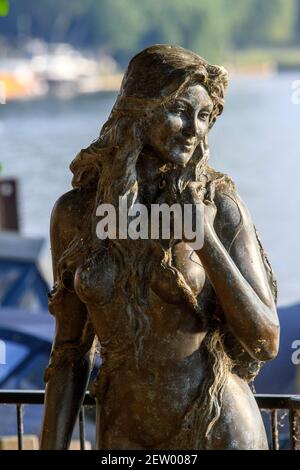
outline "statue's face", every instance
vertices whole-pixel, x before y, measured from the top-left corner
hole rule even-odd
[[[178,95],[174,100],[169,102],[164,106],[160,106],[155,112],[149,131],[148,141],[150,145],[164,161],[171,162],[182,166],[186,165],[191,158],[197,146],[207,133],[209,128],[209,118],[213,108],[213,103],[206,89],[201,84],[189,85],[180,95]]]

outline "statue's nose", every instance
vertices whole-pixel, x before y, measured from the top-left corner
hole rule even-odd
[[[188,118],[187,118],[185,122],[185,124],[183,128],[183,134],[188,137],[192,136],[196,136],[198,131],[197,126],[196,117],[192,116]]]

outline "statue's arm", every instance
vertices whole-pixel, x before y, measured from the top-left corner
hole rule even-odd
[[[41,449],[68,449],[74,427],[86,390],[93,362],[93,351],[94,331],[89,319],[85,305],[81,302],[74,291],[63,287],[55,292],[55,288],[50,301],[50,309],[56,320],[56,330],[49,365],[45,373],[46,387],[45,404],[41,440]],[[57,203],[52,213],[51,224],[51,243],[54,281],[57,282],[57,263],[71,235],[72,228],[69,222],[76,222],[65,218],[70,216],[70,204],[66,204],[71,196],[63,197]],[[65,215],[67,206],[69,210],[69,215]]]
[[[245,349],[254,359],[264,361],[275,357],[278,351],[279,337],[279,324],[274,300],[257,239],[254,226],[249,213],[243,202],[236,194],[231,195],[221,194],[216,197],[216,209],[212,203],[205,204],[205,225],[204,246],[198,253],[216,293],[219,302],[225,315],[227,324],[229,328]],[[215,212],[217,214],[214,221]]]

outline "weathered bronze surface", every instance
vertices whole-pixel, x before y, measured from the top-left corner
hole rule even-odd
[[[252,220],[231,179],[208,166],[208,132],[222,112],[228,77],[225,68],[211,65],[195,54],[180,47],[157,45],[146,49],[131,60],[115,105],[97,140],[79,153],[71,165],[74,189],[60,197],[53,210],[51,224],[51,239],[55,285],[49,299],[49,309],[55,317],[57,326],[50,362],[46,372],[46,401],[41,444],[43,449],[64,449],[68,447],[73,427],[88,383],[98,340],[102,365],[93,389],[97,400],[97,446],[101,449],[267,449],[267,442],[261,416],[249,386],[264,362],[275,357],[278,349],[279,328],[276,310],[276,284],[271,267],[259,241]],[[204,211],[204,246],[194,252],[185,240],[99,240],[96,235],[96,209],[100,202],[118,205],[120,195],[148,206],[154,203],[202,204]]]

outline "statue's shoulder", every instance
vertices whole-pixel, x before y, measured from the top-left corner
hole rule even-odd
[[[236,187],[234,182],[232,178],[228,175],[224,173],[220,172],[209,166],[208,165],[205,171],[205,176],[207,183],[207,187],[212,189],[214,192],[214,197],[222,196],[220,195],[225,194],[230,194],[232,195],[236,193]]]
[[[87,222],[86,218],[91,213],[95,198],[95,191],[91,190],[86,190],[81,188],[77,188],[67,192],[58,198],[53,207],[51,215],[51,237],[55,236],[59,237],[67,243],[74,237],[75,233],[81,230]]]

